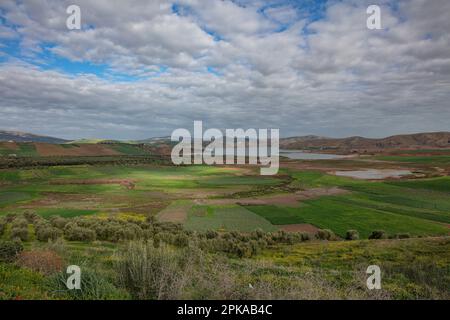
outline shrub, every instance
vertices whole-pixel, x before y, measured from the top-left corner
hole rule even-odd
[[[0,261],[5,262],[9,262],[13,261],[16,257],[18,253],[20,253],[23,249],[23,245],[18,241],[4,241],[0,242]]]
[[[13,226],[13,228],[11,230],[11,234],[10,238],[13,239],[17,238],[21,240],[22,241],[27,241],[29,236],[28,225],[25,227],[19,226],[21,227]]]
[[[13,222],[16,219],[17,215],[18,214],[9,213],[11,214],[7,214],[6,217],[6,222],[9,223]]]
[[[206,231],[206,238],[209,239],[213,239],[218,237],[218,232],[214,230],[210,230]]]
[[[19,254],[16,262],[19,266],[28,268],[35,271],[48,275],[62,270],[63,262],[60,256],[56,252],[49,250],[42,250],[37,249],[29,251],[24,251]]]
[[[345,239],[348,240],[358,240],[359,238],[359,234],[357,230],[349,230],[346,232],[346,236]]]
[[[81,275],[81,286],[80,290],[75,289],[73,290],[68,290],[66,284],[67,278],[68,276],[64,270],[50,277],[49,284],[52,290],[51,291],[57,294],[56,298],[63,298],[77,300],[119,300],[130,299],[129,294],[122,289],[117,288],[110,279],[104,276],[99,272],[83,267]]]
[[[34,223],[40,219],[42,218],[35,212],[33,211],[25,211],[23,215],[24,217],[28,222],[29,223]]]
[[[377,231],[373,231],[369,236],[369,239],[386,239],[387,237],[387,235],[385,231],[381,230],[375,230]]]
[[[0,217],[0,235],[1,237],[6,229],[7,223],[5,218],[4,217]]]
[[[395,238],[400,239],[406,239],[411,237],[409,233],[399,233],[395,235]]]
[[[68,220],[59,216],[51,216],[50,219],[51,224],[55,227],[60,228],[58,229],[63,229],[66,225],[68,222]]]
[[[75,224],[67,224],[64,231],[64,235],[68,241],[94,241],[96,238],[96,233],[92,230],[87,228],[81,227]]]
[[[21,217],[18,217],[12,221],[12,228],[19,228],[17,229],[23,228],[27,228],[29,223],[28,222],[24,217],[20,216]]]
[[[134,299],[173,299],[180,298],[182,290],[185,284],[185,280],[189,273],[186,255],[181,254],[162,244],[157,248],[150,242],[130,242],[127,247],[119,252],[117,266],[117,270],[119,277],[119,281],[131,294]]]
[[[179,234],[175,237],[174,241],[174,245],[180,247],[187,247],[189,244],[189,239],[187,235],[183,234]]]
[[[47,242],[49,240],[55,240],[60,237],[62,236],[62,231],[56,228],[52,227],[44,226],[42,226],[36,229],[36,236],[39,241],[43,241]]]
[[[312,240],[314,236],[310,233],[303,232],[305,233],[300,233],[300,237],[301,241],[307,241]]]
[[[321,229],[317,232],[316,236],[318,239],[323,240],[333,240],[335,239],[335,235],[331,230],[327,229]]]

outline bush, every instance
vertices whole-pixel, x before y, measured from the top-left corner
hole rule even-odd
[[[19,238],[21,241],[27,241],[29,237],[28,225],[25,227],[19,226],[21,227],[13,226],[13,228],[11,230],[11,234],[10,238],[13,239]]]
[[[5,262],[13,262],[16,257],[23,249],[23,245],[18,241],[3,241],[1,242],[0,243],[0,261]]]
[[[398,239],[406,239],[411,237],[409,233],[399,233],[395,235],[395,238]]]
[[[72,290],[68,290],[66,283],[68,276],[65,271],[65,270],[50,277],[49,284],[52,290],[51,291],[57,294],[56,298],[64,299],[83,300],[119,300],[130,299],[129,294],[122,289],[116,287],[111,280],[101,274],[100,272],[91,270],[87,268],[81,267],[81,286],[80,290],[74,289]]]
[[[377,231],[373,231],[369,236],[369,239],[386,239],[388,238],[386,232],[382,230],[375,230]]]
[[[36,212],[32,211],[25,211],[23,215],[25,219],[26,219],[29,224],[34,223],[39,220],[42,219]]]
[[[51,224],[55,227],[61,229],[63,229],[66,225],[68,222],[68,220],[59,216],[51,216],[50,219]]]
[[[56,228],[47,226],[42,226],[36,229],[36,236],[39,241],[43,241],[47,242],[49,240],[55,240],[60,237],[62,236],[62,231]]]
[[[24,217],[20,216],[21,217],[18,217],[14,220],[12,222],[12,228],[19,228],[17,229],[23,228],[27,228],[29,223],[28,222]]]
[[[348,240],[358,240],[359,238],[359,234],[357,230],[349,230],[346,232],[346,236],[345,239]]]
[[[61,258],[58,254],[53,251],[49,250],[40,250],[36,249],[34,250],[21,252],[17,257],[17,265],[28,268],[34,271],[42,273],[46,275],[54,273],[62,270],[63,262]]]
[[[75,224],[69,224],[65,226],[64,234],[65,238],[70,241],[92,241],[96,240],[96,233],[92,230],[87,228],[81,227]]]
[[[185,280],[189,273],[188,271],[187,256],[171,249],[165,245],[161,244],[156,249],[151,242],[138,241],[140,242],[130,242],[127,247],[121,250],[118,255],[117,270],[119,277],[119,281],[131,294],[134,299],[176,299],[181,297],[181,293],[185,284]]]
[[[6,229],[7,221],[6,223],[6,218],[2,217],[0,217],[0,237],[1,237]]]
[[[303,232],[305,233],[300,233],[300,237],[301,241],[308,241],[312,240],[314,236],[310,233]]]
[[[336,237],[332,230],[326,229],[321,229],[317,232],[316,236],[318,239],[323,240],[334,240]]]

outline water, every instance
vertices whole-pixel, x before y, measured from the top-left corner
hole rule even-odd
[[[382,169],[369,169],[365,170],[345,171],[336,171],[334,175],[348,177],[360,179],[375,179],[396,178],[400,178],[400,177],[412,174],[412,172],[408,170],[383,169]]]
[[[290,159],[303,160],[322,160],[339,159],[349,157],[344,155],[328,154],[311,153],[302,151],[300,150],[280,150],[280,156],[282,156],[286,157]]]

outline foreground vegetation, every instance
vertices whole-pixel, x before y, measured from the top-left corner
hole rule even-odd
[[[90,243],[59,241],[27,244],[22,252],[19,245],[18,254],[7,262],[0,262],[0,299],[356,299],[449,299],[450,275],[449,264],[450,238],[429,239],[330,241],[313,241],[294,245],[278,244],[270,246],[251,258],[238,258],[234,256],[200,249],[194,240],[182,247],[150,241],[138,240],[113,245],[98,241]],[[367,277],[365,270],[370,264],[378,264],[382,271],[382,290],[368,290],[365,284]],[[82,271],[82,290],[68,290],[65,284],[68,276],[65,272],[66,266],[75,264],[80,266]]]

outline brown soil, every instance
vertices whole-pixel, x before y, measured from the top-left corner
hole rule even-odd
[[[276,205],[283,206],[298,207],[299,201],[304,200],[316,198],[323,196],[343,194],[348,192],[347,190],[339,189],[337,186],[332,188],[317,188],[301,191],[296,192],[291,194],[280,194],[268,196],[260,197],[249,198],[233,199],[198,199],[195,201],[197,204],[216,205],[226,205],[230,204],[249,205]]]
[[[54,144],[40,143],[35,143],[36,150],[40,156],[106,156],[121,155],[123,154],[112,149],[105,145],[95,144],[82,144],[70,147],[63,147],[59,145]]]
[[[309,233],[316,234],[319,229],[313,225],[309,224],[292,224],[288,225],[281,225],[279,226],[281,230],[283,230],[287,232],[305,232]]]
[[[16,142],[0,142],[0,147],[3,148],[11,150],[19,150],[19,147]]]
[[[50,184],[57,185],[87,185],[108,184],[118,184],[124,187],[129,190],[133,190],[135,187],[135,181],[130,179],[87,179],[83,180],[54,180],[50,181]]]

